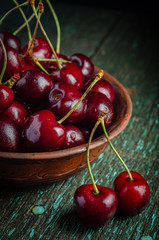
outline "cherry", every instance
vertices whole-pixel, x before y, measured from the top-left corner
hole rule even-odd
[[[50,77],[52,78],[53,82],[58,83],[60,82],[74,85],[78,90],[82,89],[84,81],[84,77],[79,67],[77,66],[74,63],[70,63],[66,62],[68,63],[63,63],[62,68],[60,69],[53,70]]]
[[[7,32],[0,32],[0,37],[2,40],[5,46],[8,46],[13,48],[17,50],[18,51],[20,51],[21,47],[21,43],[19,38],[11,33]]]
[[[74,195],[74,205],[75,211],[78,217],[83,224],[94,228],[100,227],[113,218],[116,212],[117,206],[117,198],[115,192],[110,188],[102,186],[97,185],[98,191],[99,189],[99,194],[96,195],[94,192],[93,185],[91,184],[84,184],[86,185],[81,185],[76,191]]]
[[[91,92],[87,95],[86,99],[87,105],[86,118],[90,123],[90,127],[91,127],[97,122],[98,118],[99,115],[101,111],[105,111],[106,113],[105,117],[104,118],[105,128],[109,127],[113,120],[114,116],[114,110],[113,105],[110,101],[104,94],[96,92]],[[98,130],[100,129],[99,127]]]
[[[53,83],[49,76],[39,70],[28,70],[22,73],[21,74],[21,78],[16,82],[15,86],[17,94],[25,101],[28,105],[35,106],[42,104],[46,99],[51,87],[53,86]]]
[[[22,57],[21,62],[22,70],[23,72],[29,70],[34,70],[39,68],[35,66],[34,66],[30,63],[28,62],[23,58]]]
[[[6,49],[7,57],[7,64],[6,69],[4,74],[4,78],[7,79],[8,79],[14,75],[16,73],[20,73],[22,70],[21,64],[19,58],[17,50],[14,49],[14,48],[6,46],[5,49]],[[0,45],[0,70],[1,72],[4,64],[4,53],[2,48]]]
[[[14,100],[12,104],[10,106],[3,114],[3,116],[5,116],[11,119],[15,122],[21,127],[23,126],[25,121],[29,115],[29,113],[26,107],[21,102]]]
[[[20,140],[20,129],[16,123],[9,118],[2,116],[0,116],[0,151],[13,152],[15,152],[19,150]]]
[[[94,66],[90,59],[85,55],[80,53],[77,53],[73,54],[70,58],[70,60],[78,66],[81,70],[85,78],[87,79],[91,77],[92,77],[92,76],[94,72]]]
[[[121,215],[126,216],[133,216],[140,213],[146,207],[149,202],[150,194],[150,188],[146,181],[139,173],[132,171],[130,171],[133,178],[134,179],[130,181],[128,173],[126,171],[121,173],[116,177],[116,178],[114,182],[114,189],[116,193],[118,200],[118,210]]]
[[[22,147],[23,151],[30,152],[36,152],[49,151],[59,149],[62,145],[64,141],[66,136],[66,132],[64,127],[56,121],[54,114],[51,111],[47,110],[42,110],[33,114],[29,117],[23,127],[22,132],[22,139],[23,145]]]
[[[93,87],[94,88],[91,88],[90,92],[98,92],[103,94],[112,102],[113,102],[115,97],[115,93],[113,88],[111,84],[107,81],[103,80],[100,80],[100,81],[96,83]],[[83,90],[82,90],[84,93],[89,86],[92,81],[93,80],[89,80],[84,86]]]
[[[77,90],[75,86],[70,84],[64,83],[56,83],[52,89],[51,90],[48,97],[48,109],[52,111],[55,115],[57,119],[58,120],[64,117],[74,106],[79,100],[81,98],[82,94],[79,90]],[[66,119],[66,122],[73,123],[74,123],[78,122],[84,118],[85,114],[86,104],[84,99],[75,109],[71,115]]]
[[[48,68],[49,72],[53,70],[53,69],[57,69],[58,67],[58,65],[56,61],[49,61],[47,65],[47,70]],[[62,54],[56,53],[57,56],[59,60],[68,60],[68,57]],[[51,59],[56,59],[54,54],[52,52]],[[63,62],[61,61],[59,61],[62,66]]]
[[[43,59],[48,58],[50,58],[52,53],[49,45],[47,41],[44,39],[40,37],[36,37],[38,38],[35,38],[33,44],[32,55],[36,57],[37,58]],[[27,56],[26,55],[25,60],[32,64],[36,67],[37,67],[36,65],[30,57],[31,56]],[[21,49],[22,54],[25,54],[26,53],[28,48],[28,44],[24,46],[22,50]],[[46,61],[39,61],[39,62],[43,67],[47,67],[48,62]]]
[[[61,145],[61,149],[64,149],[74,147],[85,143],[85,139],[83,134],[81,130],[80,132],[80,129],[75,126],[71,124],[66,124],[68,125],[64,125],[66,132],[66,137],[64,142],[62,146]]]
[[[2,114],[12,103],[14,99],[14,93],[12,89],[2,83],[0,85],[0,114]]]

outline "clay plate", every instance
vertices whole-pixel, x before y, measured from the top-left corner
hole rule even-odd
[[[64,150],[50,152],[30,153],[20,153],[4,152],[0,152],[0,186],[22,186],[35,185],[54,182],[67,178],[77,173],[82,170],[86,167],[86,157],[87,143],[79,146]],[[115,99],[114,103],[115,113],[115,118],[112,125],[108,130],[108,132],[110,139],[113,139],[123,131],[128,123],[132,113],[132,103],[129,95],[123,85],[107,72],[104,72],[103,79],[107,80],[112,84],[115,91]],[[103,134],[92,142],[90,150],[90,162],[95,161],[98,157],[104,150],[107,142],[105,137]],[[99,68],[95,67],[95,73],[99,71]]]

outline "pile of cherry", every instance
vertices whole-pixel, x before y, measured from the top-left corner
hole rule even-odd
[[[59,149],[63,149],[79,145],[85,143],[88,139],[91,128],[97,120],[99,112],[106,109],[107,113],[105,120],[106,127],[110,125],[113,119],[114,113],[113,105],[114,95],[114,90],[110,83],[102,80],[97,83],[83,101],[78,105],[70,116],[61,124],[60,121],[73,107],[79,100],[93,79],[94,68],[93,64],[88,57],[82,54],[73,54],[70,58],[58,53],[58,59],[66,61],[61,63],[62,68],[59,69],[56,62],[42,61],[39,63],[50,73],[48,75],[39,69],[32,59],[27,56],[24,58],[20,59],[21,54],[25,54],[28,48],[28,44],[21,49],[20,39],[10,33],[2,32],[0,36],[5,46],[7,57],[7,64],[3,79],[0,85],[0,146],[0,151],[23,151],[27,152],[40,151],[50,151]],[[49,45],[44,38],[37,37],[34,41],[34,46],[32,50],[32,54],[39,59],[56,59],[51,50]],[[4,54],[2,46],[0,46],[0,70],[1,72],[4,64]],[[6,84],[11,82],[12,89]],[[17,77],[17,72],[20,75]]]
[[[138,214],[145,208],[149,201],[150,195],[150,189],[145,179],[138,172],[130,171],[111,143],[105,129],[110,126],[114,117],[114,110],[113,103],[115,95],[113,88],[110,83],[104,80],[97,81],[94,87],[92,84],[97,76],[94,75],[94,65],[88,57],[80,53],[76,53],[69,57],[62,54],[53,52],[47,40],[40,37],[35,37],[30,48],[30,41],[22,49],[20,40],[18,37],[8,32],[1,32],[0,35],[0,138],[0,151],[7,152],[42,152],[70,148],[88,142],[87,157],[87,162],[92,184],[84,184],[77,189],[74,195],[74,207],[77,215],[81,222],[92,227],[100,227],[113,217],[117,211],[122,215],[127,216],[132,216]],[[107,187],[96,185],[91,170],[89,160],[89,147],[95,131],[96,137],[104,132],[109,144],[127,171],[118,174],[114,182],[114,190]],[[87,92],[89,93],[80,101],[81,97]],[[32,50],[30,55],[28,49]],[[75,105],[79,102],[78,106]]]

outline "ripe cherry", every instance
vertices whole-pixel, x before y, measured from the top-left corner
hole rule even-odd
[[[14,93],[12,89],[2,83],[0,85],[0,114],[1,114],[13,103],[14,97]]]
[[[14,49],[14,48],[6,46],[5,49],[6,49],[7,57],[7,64],[6,69],[4,74],[4,78],[7,79],[8,79],[14,75],[14,74],[19,73],[22,71],[22,67],[20,62],[17,50]],[[1,72],[4,64],[4,53],[2,48],[0,45],[0,70]]]
[[[149,202],[150,196],[150,188],[146,181],[139,173],[132,171],[130,171],[133,178],[133,180],[130,180],[127,171],[120,173],[116,178],[114,182],[114,190],[116,193],[118,200],[118,213],[124,216],[131,216],[136,215],[143,211]]]
[[[47,68],[49,72],[52,72],[53,69],[57,69],[58,67],[58,65],[56,61],[49,61],[47,65]],[[60,53],[61,54],[56,53],[59,60],[68,60],[68,57]],[[51,57],[49,58],[53,59],[56,59],[54,54],[52,53]],[[61,61],[59,61],[62,66],[63,64],[63,62]]]
[[[39,37],[35,38],[35,39],[33,43],[32,55],[33,55],[37,58],[43,59],[46,58],[50,58],[52,53],[49,45],[47,41],[44,39],[40,37]],[[30,56],[27,55],[25,58],[25,60],[32,64],[36,67],[37,67],[36,65],[30,57]],[[28,48],[28,44],[24,46],[22,50],[21,49],[22,54],[25,54],[26,53]],[[44,68],[47,67],[48,62],[46,61],[39,61],[40,63]]]
[[[52,71],[51,76],[50,76],[53,81],[53,82],[58,83],[63,82],[61,83],[71,84],[75,86],[78,90],[81,90],[83,86],[84,81],[84,77],[82,73],[80,68],[73,63],[67,63],[63,63],[63,64],[61,69],[57,69]]]
[[[94,88],[91,88],[90,92],[98,92],[103,94],[112,102],[113,102],[115,97],[115,93],[113,88],[111,84],[108,81],[102,80],[98,81],[93,87]],[[82,92],[85,92],[86,90],[89,86],[92,81],[93,80],[89,80],[84,86],[84,89],[83,87]]]
[[[16,82],[15,86],[17,94],[29,105],[32,106],[36,106],[41,104],[44,103],[50,90],[50,89],[53,85],[53,83],[49,76],[42,72],[43,71],[35,70],[28,70],[22,73],[21,74],[21,78]]]
[[[0,117],[0,151],[11,152],[15,152],[19,151],[20,141],[20,136],[21,132],[20,129],[16,123],[9,118],[2,115]]]
[[[10,106],[3,114],[3,116],[5,116],[11,119],[18,124],[20,128],[21,127],[23,126],[25,121],[29,115],[29,113],[26,107],[21,102],[14,100],[12,104]]]
[[[81,70],[85,78],[87,79],[91,77],[92,77],[92,76],[94,72],[94,66],[90,59],[85,55],[80,53],[77,53],[73,54],[70,58],[70,60],[78,66]]]
[[[81,130],[75,126],[71,124],[68,124],[64,125],[66,132],[66,137],[64,142],[62,146],[61,145],[61,149],[64,149],[74,147],[85,143],[85,139],[83,134]]]
[[[64,127],[56,121],[54,114],[51,111],[47,110],[41,110],[31,115],[27,120],[23,127],[22,132],[22,139],[23,145],[22,147],[23,151],[30,152],[36,152],[49,151],[59,149],[62,145],[64,141],[66,136],[66,132]]]
[[[75,211],[78,217],[83,224],[94,228],[100,227],[109,221],[113,218],[116,212],[117,208],[117,198],[115,192],[110,188],[102,186],[97,185],[98,191],[99,189],[99,194],[96,195],[94,192],[93,185],[91,184],[84,184],[86,185],[81,185],[76,191],[74,195],[74,205]]]
[[[8,46],[13,48],[19,52],[21,48],[21,44],[20,39],[16,36],[9,32],[0,32],[0,37],[2,40],[5,46]]]
[[[77,90],[75,86],[70,84],[64,83],[56,83],[52,89],[51,90],[48,97],[48,109],[52,111],[55,115],[57,120],[59,120],[65,116],[74,106],[79,100],[81,98],[82,94],[79,90]],[[66,119],[66,122],[73,123],[79,122],[80,121],[84,118],[85,114],[86,104],[84,99],[75,109],[71,115]]]
[[[87,95],[86,99],[87,107],[86,114],[86,118],[90,123],[90,127],[94,126],[98,119],[98,117],[101,111],[105,111],[106,113],[105,117],[104,118],[105,128],[109,127],[113,120],[114,116],[114,110],[113,105],[110,101],[104,94],[96,92],[91,92]],[[101,129],[101,127],[97,129]]]

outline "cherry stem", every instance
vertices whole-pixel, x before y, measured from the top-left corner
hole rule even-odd
[[[49,61],[53,62],[56,62],[56,59],[44,58],[38,58],[38,61],[46,61],[51,62]],[[71,63],[71,61],[62,59],[60,59],[60,62],[65,63]]]
[[[2,24],[3,20],[11,13],[19,8],[27,5],[28,3],[29,2],[25,2],[11,9],[6,13],[4,15],[0,20],[0,24]]]
[[[104,73],[103,69],[102,71],[101,69],[96,75],[95,79],[93,81],[87,89],[80,99],[74,106],[63,118],[58,121],[59,125],[60,124],[66,120],[71,114],[75,109],[82,101],[86,96],[93,86],[103,77]]]
[[[3,84],[7,86],[10,88],[14,87],[13,86],[17,81],[18,80],[20,79],[20,75],[21,74],[17,73],[15,74]]]
[[[44,29],[38,16],[36,11],[35,6],[32,6],[33,12],[34,12],[37,19],[39,23],[39,25],[48,43],[52,51],[55,56],[55,58],[57,62],[59,69],[63,68],[62,67],[60,63],[56,53],[52,45],[52,44],[49,39]]]
[[[103,118],[101,122],[101,123],[103,130],[108,142],[110,145],[112,149],[118,158],[121,162],[125,168],[129,176],[130,181],[134,181],[134,180],[127,166],[121,157],[112,144],[109,138],[105,127],[104,120]]]
[[[27,20],[27,22],[24,22],[18,29],[13,32],[13,35],[17,35],[27,24],[28,23],[32,20],[35,15],[34,12]],[[36,9],[37,11],[39,7],[39,4]],[[41,0],[38,2],[40,3],[41,1]]]
[[[57,32],[57,41],[56,52],[59,53],[60,53],[60,49],[61,35],[61,31],[59,22],[56,14],[52,6],[52,5],[49,0],[46,0],[47,3],[49,7],[51,12],[56,24]]]
[[[0,85],[1,83],[6,69],[7,63],[7,55],[5,47],[2,40],[1,39],[0,37],[0,43],[1,43],[4,54],[4,63],[2,71],[0,77]]]
[[[27,27],[29,40],[32,38],[31,33],[30,27],[29,26],[28,21],[24,13],[24,12],[19,4],[16,0],[13,0],[13,1],[17,6],[18,8],[19,6],[19,11],[20,11],[22,15]]]
[[[88,169],[91,179],[93,186],[94,192],[92,192],[96,195],[100,194],[99,193],[99,191],[95,183],[95,182],[92,172],[90,164],[89,156],[90,150],[90,146],[93,136],[95,132],[95,131],[100,123],[100,120],[98,120],[94,126],[91,132],[88,143],[87,154],[87,163]]]

